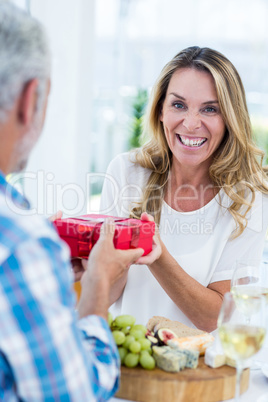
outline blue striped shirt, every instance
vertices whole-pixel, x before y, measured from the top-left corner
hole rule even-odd
[[[88,402],[108,400],[116,391],[118,387],[119,363],[118,353],[106,321],[99,316],[89,316],[78,321],[75,311],[75,297],[72,287],[72,274],[67,247],[60,241],[51,223],[39,216],[30,214],[29,204],[5,179],[0,172],[0,401],[8,402],[19,401],[67,401]]]

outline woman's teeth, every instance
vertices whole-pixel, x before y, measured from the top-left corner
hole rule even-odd
[[[179,138],[182,144],[186,146],[193,147],[199,147],[207,140],[206,138],[200,139],[196,139],[190,140],[189,138],[178,135]]]

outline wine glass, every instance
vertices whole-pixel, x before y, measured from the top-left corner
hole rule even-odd
[[[245,260],[237,261],[231,282],[231,291],[238,294],[243,295],[246,300],[247,295],[258,294],[263,294],[266,298],[268,304],[268,261],[264,260]],[[250,311],[249,314],[250,317]]]
[[[247,323],[249,323],[252,311],[250,310],[255,307],[250,302],[249,297],[252,295],[264,295],[266,298],[266,329],[268,324],[268,260],[244,260],[236,262],[236,265],[231,282],[231,292],[239,297],[243,302],[240,307],[243,311],[246,318]],[[268,356],[268,336],[265,342],[265,347],[263,351],[256,356],[257,360],[254,360],[251,365],[251,369],[258,369],[262,367],[262,361],[265,362]]]
[[[252,311],[250,310],[254,307],[250,302],[246,302],[250,296],[254,294],[259,294],[261,291],[259,284],[260,276],[259,268],[260,262],[259,260],[246,260],[244,261],[237,261],[236,265],[231,282],[231,292],[239,296],[242,301],[241,304],[240,309],[242,309],[246,319],[246,322],[249,323]]]
[[[259,351],[263,344],[266,332],[265,321],[265,297],[262,295],[255,295],[249,296],[246,300],[241,298],[235,294],[229,292],[224,295],[222,306],[218,318],[218,324],[219,336],[225,355],[236,361],[236,374],[235,401],[239,402],[241,376],[245,362],[248,359]],[[250,320],[248,323],[241,307],[244,302],[247,310],[249,303],[252,305]]]

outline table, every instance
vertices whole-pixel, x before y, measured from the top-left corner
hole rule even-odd
[[[251,370],[250,373],[250,380],[249,387],[247,391],[241,395],[240,400],[240,402],[268,402],[268,378],[264,376],[261,370]],[[112,398],[111,397],[110,402],[129,402],[129,401],[122,399],[116,398]],[[261,398],[259,397],[266,395],[265,399],[261,401],[257,401]],[[225,402],[234,402],[234,399],[229,399],[229,400]],[[165,402],[167,401],[162,401]]]
[[[250,378],[249,387],[247,391],[240,396],[240,402],[268,402],[268,378],[263,374],[261,370],[250,370]],[[266,346],[256,355],[256,359],[258,356],[258,360],[262,361],[268,364],[268,335],[265,342]],[[268,240],[266,240],[263,256],[263,260],[268,261]],[[111,398],[109,402],[135,402],[137,401],[132,401],[116,398]],[[233,398],[225,401],[226,402],[235,402]]]

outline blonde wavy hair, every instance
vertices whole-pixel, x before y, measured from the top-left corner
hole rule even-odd
[[[225,135],[222,142],[216,152],[209,170],[210,177],[216,188],[223,188],[225,192],[230,198],[231,202],[228,208],[236,223],[236,229],[232,238],[238,237],[244,230],[247,225],[246,216],[255,201],[255,189],[268,195],[268,186],[266,180],[267,169],[262,167],[264,153],[254,143],[249,115],[247,107],[244,88],[240,77],[235,67],[225,56],[218,52],[209,48],[202,48],[195,46],[184,49],[166,64],[153,88],[144,123],[144,136],[149,139],[142,148],[135,150],[135,162],[141,166],[152,171],[143,192],[143,199],[132,208],[130,215],[139,219],[142,212],[146,211],[154,216],[156,223],[160,223],[162,203],[167,185],[169,172],[172,164],[172,154],[168,146],[160,116],[170,80],[175,71],[182,68],[192,68],[210,73],[214,79],[220,109],[226,128]]]

